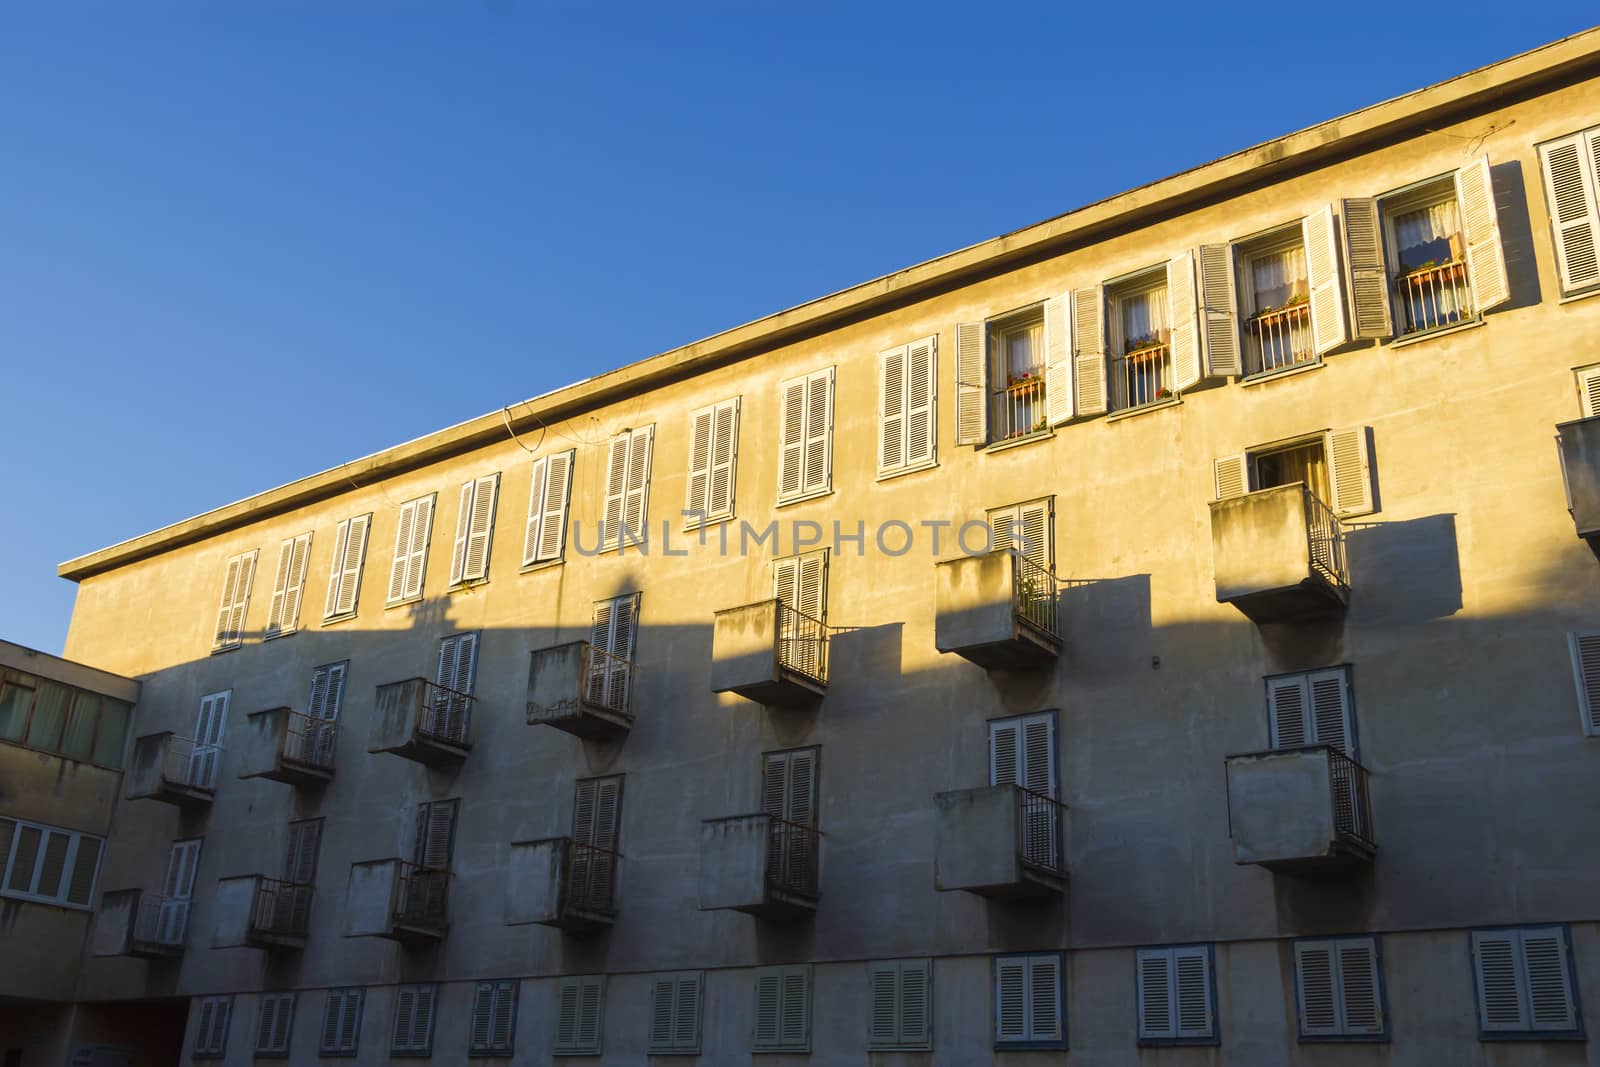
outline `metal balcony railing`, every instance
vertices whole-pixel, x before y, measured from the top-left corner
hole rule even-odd
[[[1112,410],[1123,410],[1167,399],[1173,395],[1170,347],[1165,343],[1149,344],[1120,356],[1112,357],[1111,364]]]
[[[767,882],[770,887],[784,892],[813,897],[818,896],[820,841],[820,831],[813,826],[791,822],[774,816],[769,816],[768,842]]]
[[[1302,485],[1307,528],[1309,557],[1312,568],[1333,585],[1342,590],[1348,590],[1349,580],[1344,527],[1330,507],[1319,499],[1309,488]]]
[[[287,715],[282,755],[284,760],[326,770],[333,770],[338,725],[330,720],[314,717],[291,711]]]
[[[795,672],[823,685],[828,682],[828,627],[820,621],[780,602],[778,606],[778,657],[780,668]]]
[[[1315,361],[1316,355],[1313,343],[1309,302],[1302,302],[1256,313],[1247,320],[1245,330],[1246,374],[1260,374]]]
[[[630,661],[593,646],[586,645],[584,668],[585,687],[584,702],[631,718],[631,701],[633,665]]]
[[[1058,585],[1056,577],[1043,565],[1018,551],[1012,551],[1014,613],[1018,619],[1053,637],[1060,637],[1058,614]]]
[[[995,443],[1024,437],[1048,429],[1044,368],[1040,368],[1012,375],[1004,386],[994,389],[991,396],[992,424],[990,430],[990,440]]]
[[[143,945],[163,947],[175,951],[181,949],[185,942],[191,902],[190,898],[183,898],[141,894],[132,927],[132,941]]]
[[[448,870],[426,867],[405,861],[398,861],[394,920],[396,925],[429,930],[443,930],[447,921],[448,897],[451,874]]]
[[[258,876],[253,895],[250,925],[253,932],[282,937],[303,937],[307,934],[313,890],[311,885]]]
[[[615,851],[573,841],[569,843],[567,858],[567,887],[566,902],[568,907],[587,912],[608,915],[615,913],[615,889],[617,869],[621,856]]]
[[[1351,757],[1330,746],[1320,746],[1328,749],[1335,828],[1341,833],[1349,835],[1370,847],[1375,847],[1372,830],[1368,771]]]
[[[1050,874],[1060,876],[1063,872],[1061,837],[1061,814],[1066,809],[1060,802],[1042,793],[1017,785],[1014,787],[1018,809],[1017,828],[1017,854],[1025,864]]]
[[[417,725],[417,733],[439,740],[460,745],[468,744],[471,712],[476,699],[469,694],[442,686],[423,678],[418,677],[378,686],[377,694],[379,719],[387,719],[393,714],[408,714]]]
[[[1473,317],[1472,297],[1466,263],[1454,260],[1438,265],[1428,265],[1401,275],[1395,281],[1394,290],[1401,313],[1400,333],[1405,334],[1421,332],[1466,321]]]
[[[215,790],[222,750],[220,744],[203,745],[175,734],[168,734],[161,755],[161,778],[167,782],[209,792]]]

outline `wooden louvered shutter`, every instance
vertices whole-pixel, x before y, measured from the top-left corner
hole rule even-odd
[[[1024,958],[998,958],[995,963],[995,1043],[1021,1042],[1028,1039],[1029,1021],[1027,1010],[1027,966]]]
[[[674,1049],[676,990],[676,980],[669,976],[653,978],[651,990],[651,1020],[649,1034],[649,1048],[652,1053]]]
[[[1370,514],[1374,509],[1374,498],[1367,427],[1349,427],[1327,431],[1324,449],[1329,469],[1329,480],[1333,499],[1327,502],[1341,518]]]
[[[827,553],[823,551],[799,557],[796,561],[795,598],[792,606],[802,614],[825,624],[827,612]]]
[[[314,883],[322,824],[321,819],[306,819],[290,822],[288,846],[284,870],[284,879],[290,883],[308,885]]]
[[[675,1003],[671,1043],[675,1049],[686,1052],[699,1050],[700,1044],[702,988],[703,975],[699,971],[693,974],[678,976],[675,985]]]
[[[306,570],[312,534],[308,533],[281,542],[280,555],[276,570],[267,626],[264,636],[273,637],[296,629],[306,575]]]
[[[715,406],[695,411],[691,416],[691,430],[689,450],[689,467],[686,489],[685,509],[692,524],[709,517],[708,499],[710,478],[713,429],[715,418]]]
[[[499,477],[498,473],[469,481],[462,486],[455,544],[452,557],[451,584],[486,579],[488,572]]]
[[[1138,1016],[1137,1036],[1141,1039],[1168,1039],[1176,1037],[1177,1031],[1173,1008],[1172,950],[1160,949],[1141,949],[1136,951],[1136,973]]]
[[[576,1045],[579,1011],[579,988],[577,979],[568,977],[562,979],[559,992],[558,1011],[555,1040],[555,1048],[558,1053],[572,1048]]]
[[[794,608],[798,599],[799,557],[791,557],[774,561],[774,597],[786,606]]]
[[[1358,339],[1386,338],[1394,334],[1386,265],[1382,243],[1379,207],[1375,198],[1356,198],[1343,200],[1342,209],[1353,336]]]
[[[1480,1028],[1486,1032],[1509,1031],[1524,1031],[1529,1029],[1529,1019],[1521,973],[1518,930],[1474,931],[1471,936],[1478,999]]]
[[[434,985],[414,986],[414,1008],[412,1017],[410,1038],[412,1047],[421,1050],[428,1050],[431,1045],[438,986]]]
[[[1018,783],[1034,792],[1054,798],[1056,793],[1055,784],[1053,718],[1047,714],[1026,717],[1020,722],[1022,766]]]
[[[621,536],[625,542],[645,543],[648,538],[648,493],[653,447],[653,426],[631,431],[629,442],[625,497],[623,507],[623,527]]]
[[[1060,957],[1052,955],[1028,957],[1027,961],[1028,1039],[1034,1041],[1059,1041],[1062,1037],[1061,1014],[1061,984]]]
[[[244,636],[244,627],[257,557],[257,549],[228,559],[225,575],[224,588],[220,605],[215,640],[215,645],[220,648],[242,643]]]
[[[600,1048],[604,978],[596,976],[580,979],[576,1047],[587,1051],[598,1052]]]
[[[568,450],[538,459],[534,463],[523,557],[523,565],[559,559],[563,557],[574,450]]]
[[[471,1049],[478,1051],[492,1051],[492,1032],[494,1020],[494,998],[496,983],[490,982],[481,982],[476,985],[471,1020]]]
[[[1177,1036],[1181,1038],[1206,1038],[1213,1033],[1209,950],[1203,946],[1172,949],[1175,977]]]
[[[198,865],[198,857],[202,840],[197,838],[172,843],[169,855],[169,862],[164,883],[163,895],[170,898],[187,899],[192,896]]]
[[[371,519],[371,513],[347,519],[340,523],[331,565],[328,591],[325,604],[325,617],[330,618],[351,614],[357,610],[361,578]]]
[[[1048,570],[1054,570],[1052,503],[1048,499],[1022,504],[1018,510],[1019,527],[1021,536],[1021,553]]]
[[[898,470],[906,464],[906,399],[907,345],[880,352],[879,361],[880,406],[879,411],[879,445],[878,468],[880,474]]]
[[[398,516],[395,545],[392,559],[390,580],[387,599],[391,603],[403,599],[407,584],[408,565],[413,529],[416,520],[417,502],[413,501],[402,505]]]
[[[1068,422],[1073,418],[1073,364],[1071,350],[1071,293],[1047,299],[1044,306],[1044,329],[1046,404],[1049,425],[1056,426]]]
[[[1373,938],[1344,939],[1334,943],[1339,976],[1341,1029],[1347,1035],[1378,1035],[1384,1032],[1376,942]]]
[[[1547,202],[1550,212],[1559,278],[1563,292],[1570,293],[1600,284],[1600,211],[1600,198],[1597,194],[1597,177],[1600,173],[1600,133],[1591,131],[1574,135],[1540,146],[1540,154]]]
[[[778,496],[781,501],[803,494],[805,467],[805,441],[806,379],[798,378],[782,383],[782,410],[779,485]]]
[[[1330,941],[1302,942],[1295,943],[1295,961],[1300,1003],[1300,1034],[1306,1037],[1335,1036],[1340,1033],[1338,1013],[1338,996],[1335,972],[1336,962],[1334,943]]]
[[[458,800],[425,802],[419,805],[418,814],[417,837],[414,852],[414,862],[421,867],[438,870],[448,870],[451,864],[454,831]]]
[[[458,508],[458,522],[453,547],[450,576],[449,581],[452,586],[465,581],[466,555],[474,518],[474,504],[476,493],[476,480],[465,482],[461,487]]]
[[[1196,256],[1199,304],[1199,335],[1202,346],[1204,373],[1215,376],[1236,375],[1240,373],[1240,349],[1233,251],[1231,245],[1201,245]]]
[[[1242,454],[1221,457],[1214,461],[1214,483],[1215,499],[1220,500],[1241,496],[1249,492],[1248,465],[1248,455]]]
[[[308,701],[307,715],[315,719],[337,722],[342,706],[342,698],[348,666],[348,660],[320,667],[314,672],[311,694]]]
[[[391,1037],[391,1053],[417,1051],[419,1047],[413,1036],[417,1014],[417,995],[420,987],[403,985],[397,988],[394,1021]]]
[[[787,781],[785,818],[792,823],[804,826],[815,825],[816,818],[816,749],[805,749],[790,752],[787,762]]]
[[[1588,631],[1569,634],[1569,641],[1576,684],[1579,707],[1584,733],[1590,736],[1600,736],[1600,632]]]
[[[1186,252],[1169,260],[1166,271],[1170,316],[1170,332],[1169,341],[1173,379],[1171,385],[1173,391],[1180,391],[1197,384],[1202,375],[1199,326],[1197,311],[1195,265],[1192,254]]]
[[[603,516],[601,522],[600,549],[617,548],[621,543],[629,466],[628,459],[630,435],[624,432],[610,440],[607,467],[607,477]]]
[[[1600,365],[1580,369],[1575,372],[1576,381],[1580,399],[1580,413],[1583,418],[1590,418],[1600,415]]]
[[[479,637],[477,631],[457,635],[441,640],[441,652],[436,684],[465,696],[471,696],[474,686],[476,653]]]
[[[782,988],[780,1027],[780,1039],[784,1047],[799,1049],[808,1044],[810,1012],[810,972],[808,967],[800,966],[785,969],[781,976]]]
[[[1572,993],[1566,936],[1560,927],[1527,928],[1520,932],[1522,965],[1526,978],[1530,1024],[1533,1031],[1570,1031],[1576,1028],[1576,1007]]]
[[[758,1051],[781,1046],[781,1021],[782,979],[780,974],[773,970],[756,975],[756,1000],[753,1033],[753,1047]]]
[[[187,780],[189,784],[203,788],[215,789],[221,752],[220,745],[223,735],[231,690],[203,697],[197,719],[187,770]]]
[[[1465,255],[1476,308],[1480,313],[1508,301],[1511,294],[1499,227],[1490,166],[1487,155],[1456,171],[1455,182],[1465,247]]]
[[[1310,724],[1308,713],[1310,704],[1306,675],[1298,674],[1267,679],[1270,747],[1274,749],[1294,748],[1311,743]]]
[[[869,1009],[869,1047],[892,1047],[898,1045],[900,1039],[899,964],[891,962],[874,962],[869,965],[870,1004]]]
[[[603,851],[612,852],[617,851],[620,823],[620,808],[622,781],[619,776],[594,781],[595,796],[594,803],[594,818],[588,843]]]
[[[987,437],[988,391],[987,387],[986,328],[982,322],[969,322],[956,325],[956,445],[984,445]]]
[[[489,1034],[490,1048],[495,1051],[511,1052],[512,1041],[515,1012],[515,1006],[518,984],[514,981],[501,981],[493,983],[491,1011],[492,1020]]]
[[[1104,293],[1101,286],[1073,290],[1071,295],[1072,305],[1075,413],[1079,415],[1101,414],[1107,410],[1107,379],[1105,361],[1104,320]]]
[[[1310,293],[1309,299],[1314,347],[1319,356],[1348,342],[1344,313],[1344,306],[1333,210],[1330,205],[1304,219],[1302,225]]]
[[[1021,785],[1022,762],[1020,749],[1021,735],[1021,726],[1018,719],[990,722],[990,785]]]
[[[1019,540],[1022,533],[1020,511],[1015,507],[1002,508],[989,512],[990,538],[989,543],[991,552],[1009,552],[1019,549]]]
[[[905,409],[906,443],[904,457],[905,467],[916,467],[935,462],[937,450],[937,335],[910,342],[906,354],[906,405]]]
[[[398,527],[394,566],[391,573],[390,601],[408,600],[421,596],[423,590],[427,551],[431,531],[434,497],[430,495],[410,502],[403,506]]]
[[[1342,667],[1330,670],[1312,672],[1305,677],[1309,697],[1310,715],[1307,720],[1313,729],[1312,743],[1325,744],[1353,758],[1356,756],[1354,732],[1352,728],[1350,698],[1347,673]]]
[[[740,397],[717,404],[713,414],[710,456],[710,472],[705,507],[709,518],[724,518],[733,516],[736,486]]]
[[[931,960],[904,961],[899,964],[899,1044],[908,1047],[928,1047],[931,1041],[932,1003]]]
[[[195,1046],[197,1052],[213,1053],[217,1051],[212,1044],[212,1032],[219,1004],[214,998],[203,998],[198,1005],[199,1016],[196,1032]]]
[[[834,369],[830,368],[811,374],[807,380],[805,419],[805,469],[803,490],[806,494],[823,492],[831,487]]]

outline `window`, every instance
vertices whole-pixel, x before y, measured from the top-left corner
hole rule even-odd
[[[828,552],[826,549],[774,561],[774,596],[786,610],[780,611],[779,630],[779,662],[785,668],[819,680],[826,680]]]
[[[1244,370],[1245,375],[1265,374],[1317,361],[1318,354],[1312,326],[1311,287],[1303,225],[1289,226],[1238,246],[1239,311],[1243,326]]]
[[[981,322],[960,323],[956,328],[956,443],[980,446],[1021,439],[1069,420],[1073,414],[1073,351],[1068,338],[1083,340],[1076,354],[1085,361],[1090,377],[1079,382],[1084,401],[1077,414],[1104,412],[1104,364],[1102,296],[1097,288],[1078,292],[1086,295],[1081,306],[1072,303],[1075,318],[1081,309],[1085,319],[1068,330],[1069,297],[1052,297],[1039,304]]]
[[[1321,670],[1273,676],[1266,679],[1270,742],[1273,749],[1293,748],[1308,745],[1327,745],[1353,758],[1356,754],[1356,736],[1349,680],[1349,667],[1341,666]]]
[[[434,493],[407,502],[400,507],[387,599],[389,606],[415,600],[422,596],[435,500]]]
[[[515,979],[494,981],[482,981],[477,984],[473,1004],[469,1051],[470,1055],[492,1055],[509,1056],[513,1050],[516,1008],[519,984]]]
[[[623,431],[610,440],[604,511],[600,526],[599,551],[619,549],[626,543],[641,545],[647,541],[648,497],[653,441],[653,425],[639,429]]]
[[[991,529],[990,540],[991,550],[997,552],[1017,551],[1025,557],[1053,572],[1055,564],[1053,534],[1054,525],[1053,496],[988,510],[986,517]]]
[[[567,450],[534,460],[522,562],[524,567],[561,560],[564,556],[565,537],[567,525],[574,450]]]
[[[438,989],[437,984],[413,984],[398,986],[396,993],[396,1006],[391,1043],[391,1055],[431,1057],[432,1049],[435,1008]]]
[[[470,632],[443,638],[440,642],[440,656],[436,671],[436,684],[445,690],[427,711],[425,717],[425,729],[434,735],[456,741],[465,741],[469,731],[471,706],[475,683],[476,655],[480,636],[478,632]]]
[[[831,478],[834,368],[830,367],[781,383],[782,413],[778,499],[780,503],[805,499],[831,492]]]
[[[1024,861],[1057,873],[1062,869],[1061,842],[1057,796],[1057,774],[1054,712],[1034,714],[989,721],[989,780],[991,785],[1015,785],[1026,791],[1021,800],[1020,852]]]
[[[1066,1048],[1066,1035],[1064,1012],[1064,955],[1059,952],[996,956],[994,960],[995,1049]]]
[[[1583,1035],[1575,1001],[1569,935],[1562,925],[1472,931],[1470,936],[1481,1038],[1575,1038]]]
[[[931,1015],[932,1009],[931,960],[874,961],[867,966],[871,993],[871,1012],[869,1020],[869,1050],[931,1050]]]
[[[325,621],[353,616],[357,610],[362,572],[371,518],[371,513],[342,520],[336,530],[335,545],[331,560],[324,616]]]
[[[459,803],[458,798],[419,803],[413,854],[413,862],[418,866],[433,870],[449,870],[451,866],[454,832]]]
[[[1578,700],[1583,730],[1587,736],[1600,736],[1600,631],[1585,631],[1568,634],[1577,690]]]
[[[286,882],[294,885],[309,886],[314,885],[320,844],[320,836],[323,820],[319,817],[291,821],[288,825],[288,842],[283,877]],[[304,904],[309,907],[309,898]]]
[[[1570,295],[1600,287],[1600,195],[1600,127],[1595,127],[1540,145],[1539,152],[1562,292]]]
[[[0,895],[42,903],[92,909],[98,866],[104,842],[101,837],[10,818],[0,818]]]
[[[226,1055],[227,1040],[233,1000],[231,996],[211,996],[200,998],[198,1002],[198,1017],[193,1058],[221,1059]]]
[[[0,741],[7,741],[115,770],[121,770],[131,704],[9,669],[0,671]]]
[[[991,389],[990,408],[990,441],[1006,441],[1048,430],[1045,318],[1043,306],[1037,306],[1026,311],[987,323]]]
[[[880,382],[880,425],[878,475],[882,477],[923,469],[935,464],[937,456],[937,335],[883,351],[879,356]]]
[[[306,577],[312,534],[308,532],[299,536],[282,542],[274,582],[274,587],[264,639],[269,639],[293,633],[297,628]]]
[[[1244,453],[1218,458],[1215,463],[1215,492],[1219,500],[1303,481],[1311,492],[1341,519],[1368,514],[1376,510],[1369,430],[1365,427],[1346,427],[1287,442],[1254,448]]]
[[[254,1052],[254,1056],[279,1058],[288,1056],[296,994],[290,992],[264,994],[260,999]]]
[[[736,397],[695,412],[691,415],[691,437],[685,506],[686,526],[690,529],[732,517],[734,513],[740,399]]]
[[[227,559],[213,648],[213,652],[227,651],[241,646],[244,639],[244,627],[257,557],[257,549]]]
[[[1217,1042],[1215,1019],[1211,945],[1185,946],[1136,949],[1136,972],[1139,1044],[1213,1044]]]
[[[334,752],[337,726],[342,707],[342,701],[349,661],[315,667],[305,712],[309,720],[304,737],[299,741],[301,758],[320,766],[331,766]]]
[[[591,657],[586,698],[591,705],[625,711],[630,707],[631,683],[640,597],[637,592],[595,603],[591,629],[591,647],[594,653]]]
[[[767,881],[783,889],[813,895],[817,892],[819,851],[816,832],[817,816],[817,779],[820,748],[813,747],[764,754],[763,810],[773,822],[768,838]]]
[[[166,945],[182,945],[186,935],[190,904],[193,896],[203,838],[174,841],[169,850],[169,858],[157,911],[154,941]]]
[[[619,858],[620,812],[623,775],[579,780],[575,786],[572,834],[573,847],[566,895],[569,906],[608,913],[612,907],[616,866]]]
[[[562,979],[560,985],[557,1024],[553,1052],[557,1055],[600,1055],[605,980],[603,976],[569,976]]]
[[[648,1052],[652,1054],[694,1054],[700,1052],[703,972],[695,971],[675,974],[658,975],[651,980],[651,1017]]]
[[[185,778],[189,785],[205,789],[215,789],[222,751],[221,746],[231,694],[231,689],[202,697],[190,748]]]
[[[467,481],[461,486],[458,511],[458,520],[452,556],[450,586],[487,580],[499,479],[497,473]]]
[[[1174,368],[1174,302],[1168,294],[1182,289],[1169,289],[1167,270],[1159,268],[1106,288],[1110,350],[1110,409],[1123,410],[1168,399],[1176,395]],[[1193,346],[1192,314],[1185,326],[1187,342]],[[1193,282],[1189,277],[1188,302],[1192,304]]]
[[[1305,1041],[1342,1038],[1387,1039],[1387,1028],[1383,1003],[1377,938],[1367,937],[1298,940],[1294,945],[1300,1040]]]
[[[755,1007],[752,1052],[810,1052],[811,982],[812,974],[810,965],[794,965],[760,969],[755,974]]]
[[[365,993],[365,988],[329,989],[326,995],[324,1020],[319,1049],[323,1056],[354,1056],[358,1050],[360,1023]]]

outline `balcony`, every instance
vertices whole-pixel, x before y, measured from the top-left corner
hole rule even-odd
[[[306,943],[313,892],[312,886],[257,875],[219,879],[213,901],[213,948],[248,947],[269,950],[302,950]]]
[[[1016,552],[1000,551],[978,556],[963,556],[936,564],[936,646],[939,652],[953,652],[986,669],[1017,670],[1053,666],[1061,650],[1056,577],[1033,560]]]
[[[1348,602],[1349,582],[1343,526],[1333,512],[1302,483],[1298,482],[1210,503],[1212,526],[1216,596],[1219,603],[1230,603],[1257,624],[1342,615]]]
[[[431,766],[445,765],[463,760],[470,750],[470,721],[475,699],[470,695],[447,688],[419,677],[377,686],[377,713],[368,749],[372,753],[388,752]]]
[[[354,863],[347,893],[345,937],[369,936],[386,938],[409,944],[428,944],[442,939],[448,926],[448,901],[451,873],[446,870],[424,867],[398,858]]]
[[[1399,333],[1405,335],[1443,328],[1471,320],[1474,316],[1471,290],[1466,262],[1460,260],[1451,260],[1441,264],[1429,263],[1398,276],[1394,284],[1396,303],[1400,312]],[[1452,238],[1452,245],[1459,245],[1459,238]]]
[[[1575,524],[1577,536],[1585,541],[1596,555],[1600,558],[1600,416],[1565,423],[1557,426],[1559,455],[1562,465],[1568,508]]]
[[[1317,361],[1317,355],[1313,344],[1309,301],[1302,295],[1281,307],[1263,310],[1246,320],[1245,339],[1245,364],[1247,375],[1266,374]]]
[[[563,837],[512,844],[505,923],[512,925],[535,923],[555,927],[580,936],[611,928],[616,914],[615,890],[620,854]]]
[[[736,910],[777,922],[799,921],[814,915],[819,896],[820,830],[762,813],[704,820],[701,844],[699,910]]]
[[[765,705],[796,706],[815,703],[825,694],[828,678],[829,630],[823,623],[774,599],[717,612],[714,621],[711,688],[716,693],[731,692]]]
[[[1284,874],[1337,874],[1369,865],[1375,853],[1367,771],[1360,764],[1329,746],[1320,745],[1229,756],[1226,761],[1229,824],[1236,864],[1256,864]]]
[[[220,746],[200,745],[169,732],[137,737],[127,771],[128,800],[150,799],[192,809],[207,807],[212,803],[221,755]]]
[[[1011,783],[937,794],[935,798],[938,819],[935,864],[935,888],[940,891],[962,890],[997,900],[1022,901],[1060,897],[1067,882],[1063,841],[1065,806],[1048,796]]]
[[[611,739],[627,735],[634,718],[631,706],[633,663],[594,647],[588,641],[577,641],[532,652],[528,686],[527,719],[528,725],[546,725],[587,739]]]
[[[1175,394],[1171,387],[1173,380],[1170,346],[1157,336],[1134,342],[1125,355],[1112,357],[1111,365],[1112,409],[1119,411],[1135,408],[1172,399]]]
[[[333,777],[338,724],[328,720],[311,717],[284,707],[255,712],[247,716],[245,737],[240,754],[239,778],[262,778],[304,788],[323,785]]]
[[[1009,374],[1006,385],[993,389],[990,406],[993,423],[989,432],[990,444],[1019,440],[1048,432],[1046,385],[1043,366]]]
[[[182,956],[185,946],[191,902],[189,898],[170,898],[133,889],[104,892],[100,908],[95,917],[91,951],[96,957],[125,956],[155,960],[172,960]]]

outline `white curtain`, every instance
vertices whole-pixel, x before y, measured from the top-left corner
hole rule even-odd
[[[1255,257],[1251,264],[1255,311],[1283,307],[1295,296],[1309,296],[1309,289],[1304,247],[1297,246],[1284,251]]]
[[[1124,352],[1136,342],[1154,336],[1163,341],[1168,340],[1170,328],[1170,313],[1167,287],[1163,285],[1139,294],[1122,298],[1118,302],[1120,306],[1121,347]]]
[[[1450,199],[1431,206],[1395,215],[1393,225],[1402,272],[1414,270],[1431,260],[1438,266],[1453,260],[1451,241],[1459,232],[1459,221],[1456,202]]]

